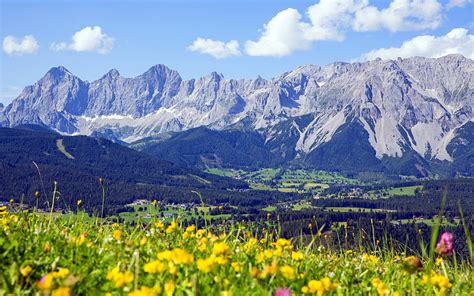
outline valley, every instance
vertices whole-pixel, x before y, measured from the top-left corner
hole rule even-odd
[[[342,184],[353,185],[362,184],[359,180],[348,178],[338,173],[323,171],[296,169],[279,169],[265,168],[254,170],[247,170],[241,169],[237,170],[231,169],[206,169],[205,171],[212,174],[229,177],[247,182],[251,188],[259,190],[277,190],[281,192],[311,193],[314,194],[320,192],[334,185]]]

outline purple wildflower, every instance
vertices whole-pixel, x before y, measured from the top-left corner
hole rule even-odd
[[[290,290],[287,288],[277,288],[274,294],[274,296],[290,296],[292,295]]]
[[[437,253],[441,255],[452,255],[452,252],[454,248],[454,238],[452,233],[448,232],[444,232],[441,236],[438,243],[437,242],[436,249]]]

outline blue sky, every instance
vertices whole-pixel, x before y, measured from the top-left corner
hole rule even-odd
[[[170,0],[166,1],[0,1],[1,25],[0,37],[4,43],[1,54],[0,103],[8,103],[18,95],[24,86],[34,84],[52,66],[63,65],[80,78],[91,81],[99,78],[113,67],[126,77],[132,77],[142,73],[154,64],[164,64],[178,71],[186,79],[202,76],[214,71],[223,73],[226,78],[253,78],[259,75],[270,78],[304,64],[322,65],[337,61],[367,60],[379,56],[383,58],[406,57],[417,55],[435,57],[449,53],[460,53],[472,58],[474,47],[473,27],[474,17],[474,5],[472,0],[390,0],[385,1],[349,0],[280,1],[276,0],[244,1],[217,0],[199,1]]]

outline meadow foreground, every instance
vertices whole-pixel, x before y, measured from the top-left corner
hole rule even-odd
[[[0,209],[0,295],[221,295],[404,295],[472,295],[474,290],[472,266],[467,260],[456,260],[456,252],[449,234],[443,234],[436,247],[437,255],[432,258],[408,256],[388,245],[370,251],[354,246],[354,250],[338,251],[321,244],[317,232],[308,244],[297,238],[289,240],[278,236],[278,230],[256,229],[249,224],[209,225],[199,228],[191,224],[185,225],[178,220],[171,222],[152,220],[143,223],[127,224],[112,223],[106,219],[95,219],[82,215],[65,216],[29,213],[11,213],[6,206]]]

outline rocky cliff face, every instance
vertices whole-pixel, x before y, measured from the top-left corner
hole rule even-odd
[[[458,128],[473,120],[474,92],[474,61],[458,55],[450,55],[438,59],[416,58],[392,60],[376,60],[363,63],[335,63],[322,67],[311,65],[301,67],[270,80],[259,77],[253,80],[226,80],[221,74],[213,73],[199,79],[183,80],[177,72],[162,65],[155,66],[136,78],[123,78],[116,70],[112,70],[96,81],[90,82],[83,81],[62,67],[53,68],[33,86],[26,87],[18,98],[0,112],[0,125],[13,126],[26,123],[37,123],[46,125],[62,133],[73,134],[111,133],[118,139],[128,142],[170,131],[180,131],[200,126],[206,126],[218,130],[237,125],[259,130],[268,143],[287,135],[294,143],[295,155],[307,154],[331,140],[338,128],[355,120],[364,127],[369,142],[380,160],[385,156],[400,157],[407,151],[415,151],[426,159],[453,160],[446,148],[455,135]],[[282,123],[301,116],[309,119],[292,121],[281,130]]]

